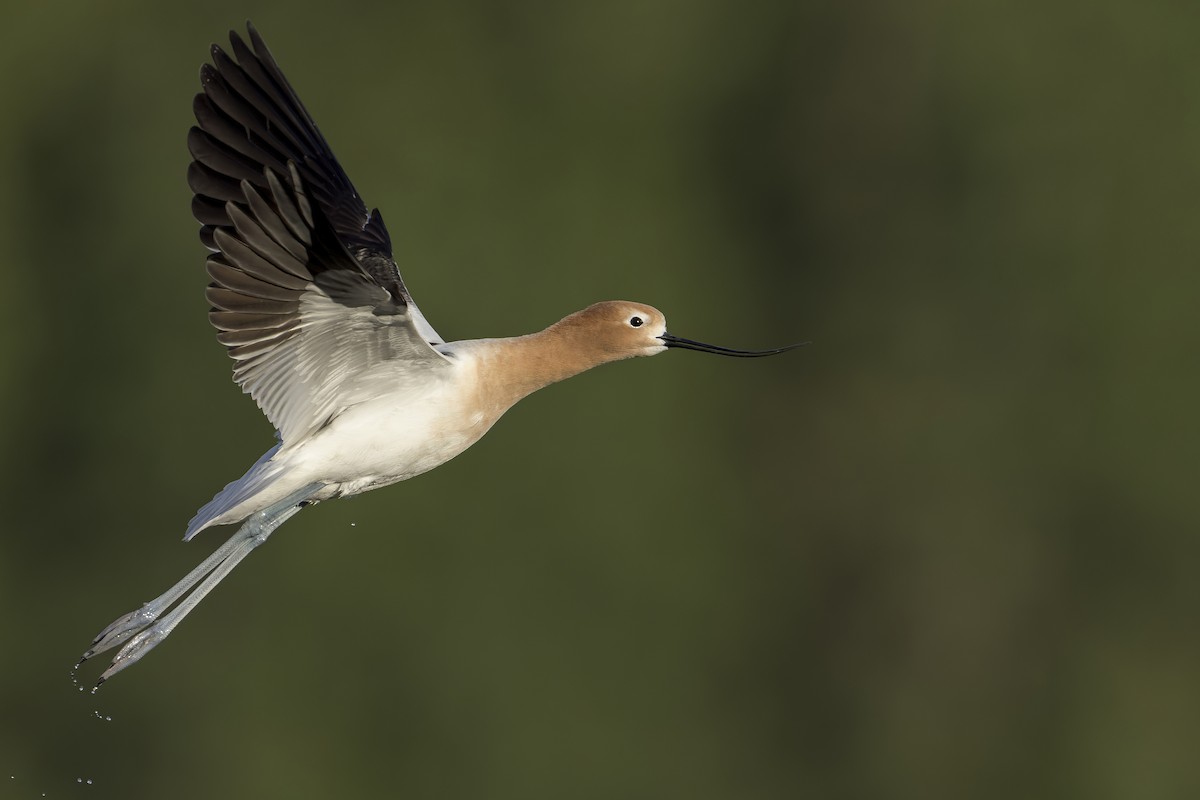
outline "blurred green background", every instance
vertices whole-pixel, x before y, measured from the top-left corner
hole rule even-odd
[[[12,6],[0,37],[0,248],[4,290],[0,318],[0,626],[0,794],[5,797],[878,798],[1179,798],[1200,796],[1200,601],[1196,486],[1200,257],[1200,7],[1184,3],[647,1],[572,3],[60,2]],[[744,348],[812,338],[813,347],[763,362],[678,353],[602,368],[529,398],[465,456],[413,482],[305,511],[239,568],[158,651],[92,696],[75,692],[67,670],[101,626],[175,582],[231,531],[178,542],[190,514],[271,445],[271,428],[230,380],[230,364],[205,320],[203,256],[184,178],[191,99],[208,45],[253,18],[367,201],[384,210],[406,280],[432,323],[449,339],[527,333],[599,298],[643,299],[664,309],[676,334]]]

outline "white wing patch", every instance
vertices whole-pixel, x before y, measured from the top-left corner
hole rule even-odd
[[[377,387],[379,368],[388,363],[392,368],[384,371],[401,379],[408,374],[450,366],[448,360],[429,345],[413,323],[411,305],[406,313],[379,316],[372,307],[346,307],[314,283],[300,295],[297,323],[294,332],[258,352],[237,358],[234,379],[247,391],[278,430],[285,445],[320,428],[343,409],[365,399],[359,387],[370,376]],[[363,282],[358,289],[378,292],[380,303],[386,301],[386,292],[360,276],[350,276]]]

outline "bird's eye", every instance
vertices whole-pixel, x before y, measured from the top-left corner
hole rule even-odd
[[[643,319],[639,316],[634,316],[630,318],[629,323],[632,327],[640,327],[643,323]]]

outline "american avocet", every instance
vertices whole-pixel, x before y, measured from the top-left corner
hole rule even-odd
[[[401,279],[381,215],[368,210],[253,26],[248,24],[250,46],[231,31],[232,58],[216,44],[201,71],[202,92],[193,101],[198,125],[189,131],[189,183],[208,256],[210,319],[235,362],[234,377],[277,428],[278,443],[194,515],[184,540],[213,525],[244,523],[226,543],[164,594],[110,624],[96,638],[79,662],[124,643],[96,686],[149,653],[248,554],[305,505],[356,494],[410,478],[441,465],[477,442],[509,407],[536,390],[604,363],[681,348],[751,358],[781,353],[800,344],[760,351],[734,350],[667,334],[664,315],[649,305],[623,301],[599,302],[538,332],[521,337],[444,342],[422,316]]]

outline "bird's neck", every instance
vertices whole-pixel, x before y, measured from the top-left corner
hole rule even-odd
[[[607,351],[574,322],[572,315],[540,332],[518,337],[490,340],[481,352],[479,381],[482,393],[497,415],[535,391],[620,357]]]

